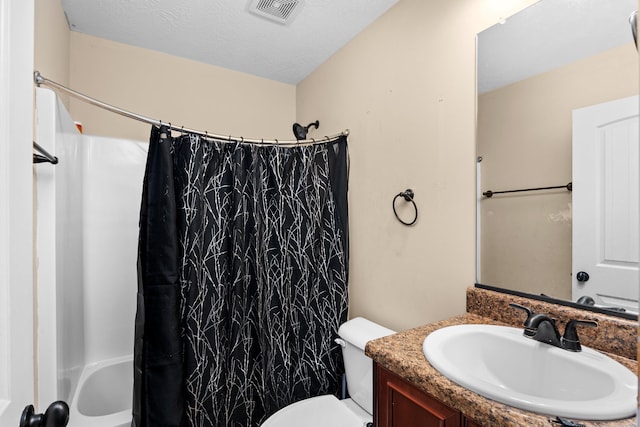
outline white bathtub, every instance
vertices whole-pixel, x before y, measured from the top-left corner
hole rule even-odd
[[[133,391],[133,360],[131,356],[127,356],[84,366],[76,391],[71,399],[69,427],[129,427],[131,423],[131,411]]]

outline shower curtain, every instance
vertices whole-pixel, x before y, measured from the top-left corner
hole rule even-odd
[[[165,127],[152,128],[140,214],[138,307],[136,321],[133,427],[192,426],[256,426],[275,411],[298,400],[321,394],[338,392],[342,367],[341,351],[334,341],[339,326],[347,317],[348,234],[347,207],[347,137],[324,143],[290,148],[216,141],[189,134],[173,137]]]

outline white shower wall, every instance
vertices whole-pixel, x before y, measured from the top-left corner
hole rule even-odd
[[[37,233],[38,319],[37,323],[38,357],[38,401],[41,405],[58,399],[70,400],[84,366],[132,354],[137,283],[136,259],[140,198],[148,144],[134,141],[83,135],[79,133],[64,106],[51,90],[38,88],[36,93],[37,113],[37,143],[60,159],[58,165],[44,163],[36,166],[37,196]]]
[[[84,259],[83,264],[85,289],[84,293],[85,347],[87,364],[133,353],[135,311],[136,307],[137,275],[136,269],[138,229],[142,184],[148,144],[127,140],[90,136],[83,136],[85,148],[84,163],[87,167],[83,176],[83,233]]]

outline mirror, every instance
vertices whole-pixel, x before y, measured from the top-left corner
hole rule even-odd
[[[541,0],[526,9],[478,34],[477,45],[478,110],[477,117],[478,193],[478,239],[477,282],[512,291],[545,296],[572,302],[572,218],[572,192],[566,188],[572,181],[572,110],[638,94],[638,53],[633,41],[629,17],[638,7],[637,0],[589,0],[573,1]],[[514,192],[481,196],[483,192],[558,187],[545,190]]]

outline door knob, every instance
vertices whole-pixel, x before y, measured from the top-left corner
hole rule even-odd
[[[577,273],[576,278],[579,282],[585,282],[589,280],[589,278],[590,278],[588,273],[583,271],[581,271]]]
[[[63,401],[55,401],[47,409],[44,414],[36,414],[33,405],[28,405],[23,411],[20,422],[20,427],[66,427],[69,420],[69,406]]]

